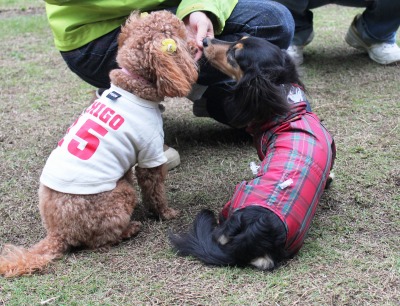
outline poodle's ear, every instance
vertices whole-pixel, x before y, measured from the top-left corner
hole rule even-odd
[[[196,63],[192,55],[193,51],[189,49],[186,43],[178,39],[164,38],[154,40],[153,42],[151,54],[152,67],[155,74],[158,93],[160,97],[183,97],[188,95],[194,83],[196,82],[198,75]]]
[[[136,22],[141,18],[139,12],[140,11],[133,11],[128,18],[125,23],[121,28],[121,31],[118,37],[118,47],[120,48],[128,37],[132,36],[131,32],[135,27]]]

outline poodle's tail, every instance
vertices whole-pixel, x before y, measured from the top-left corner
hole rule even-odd
[[[53,236],[48,236],[28,249],[11,245],[5,245],[0,255],[0,275],[4,275],[6,277],[14,277],[31,274],[37,271],[40,271],[48,265],[53,260],[61,257],[67,251],[68,247],[67,243],[63,239]]]
[[[216,218],[213,212],[209,210],[203,210],[197,215],[192,228],[188,233],[182,234],[169,234],[169,238],[178,255],[185,256],[193,256],[207,264],[221,266],[242,266],[250,264],[264,270],[269,270],[275,267],[277,260],[282,259],[282,252],[286,237],[286,233],[284,225],[276,215],[266,209],[258,207],[251,207],[235,212],[232,216],[220,224],[217,224]]]

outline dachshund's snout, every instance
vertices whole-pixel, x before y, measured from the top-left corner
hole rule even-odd
[[[209,43],[209,37],[208,39],[207,37],[203,39],[203,47],[208,47]]]

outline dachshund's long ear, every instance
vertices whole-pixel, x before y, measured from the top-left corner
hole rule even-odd
[[[260,124],[267,122],[275,116],[285,114],[289,109],[285,94],[280,85],[273,83],[269,78],[258,73],[254,72],[253,74],[247,72],[236,85],[234,92],[234,104],[237,108],[237,113],[230,124],[239,127],[247,126],[249,123]]]
[[[156,78],[156,83],[159,97],[183,97],[188,95],[194,83],[196,82],[198,75],[196,63],[192,55],[193,51],[189,50],[186,44],[178,39],[164,38],[154,40],[151,53],[152,70],[153,68]]]

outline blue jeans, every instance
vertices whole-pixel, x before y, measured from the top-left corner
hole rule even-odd
[[[335,4],[353,7],[366,7],[356,25],[358,31],[364,41],[370,44],[379,43],[394,43],[397,31],[400,25],[400,1],[396,0],[276,0],[287,7],[291,12],[295,21],[295,35],[292,43],[295,45],[304,45],[311,34],[313,30],[313,16],[312,9],[328,4]]]
[[[292,40],[294,31],[294,22],[289,10],[282,5],[274,1],[268,0],[239,0],[238,3],[226,23],[223,32],[215,37],[222,40],[233,41],[244,35],[250,35],[264,38],[282,48],[286,49]],[[70,69],[86,82],[98,88],[108,88],[110,83],[109,73],[112,69],[119,68],[116,62],[117,44],[117,38],[120,31],[119,28],[107,34],[78,49],[66,52],[61,52],[62,56]],[[206,60],[202,59],[199,61],[200,71],[198,83],[209,86],[203,96],[207,99],[207,109],[211,117],[220,122],[228,124],[233,115],[232,112],[233,107],[228,100],[231,95],[230,89],[233,81],[209,65]]]

